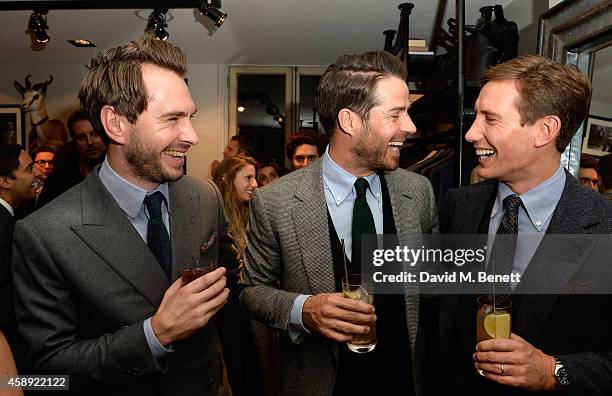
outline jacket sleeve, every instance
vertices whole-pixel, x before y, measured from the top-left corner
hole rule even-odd
[[[245,265],[243,273],[244,287],[240,296],[242,305],[255,318],[277,329],[288,330],[290,315],[293,303],[298,294],[280,289],[281,264],[282,256],[278,236],[278,232],[271,221],[269,209],[266,205],[265,198],[255,190],[250,206],[250,228],[247,235],[247,246],[245,254]]]

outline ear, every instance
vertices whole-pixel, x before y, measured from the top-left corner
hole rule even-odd
[[[122,145],[126,143],[126,133],[130,130],[132,125],[128,122],[126,118],[117,113],[113,106],[106,105],[101,109],[100,116],[101,122],[111,142]]]
[[[559,117],[555,115],[549,115],[541,118],[536,122],[537,128],[537,133],[535,137],[534,145],[538,148],[546,146],[550,144],[554,145],[557,138],[560,132],[561,122]]]
[[[12,184],[12,180],[10,177],[2,175],[0,175],[0,188],[6,189],[10,189]]]
[[[338,113],[337,121],[340,131],[353,137],[362,124],[361,119],[358,114],[347,108],[342,108]]]

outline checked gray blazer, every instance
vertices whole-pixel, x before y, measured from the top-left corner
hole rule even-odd
[[[241,294],[242,303],[253,317],[277,329],[288,331],[290,314],[294,299],[300,294],[335,293],[333,268],[326,203],[323,189],[322,159],[309,166],[294,172],[254,192],[250,208],[250,228],[245,259],[244,279],[245,287]],[[339,351],[338,344],[316,335],[301,335],[297,338],[281,337],[281,394],[329,395],[333,392]],[[438,223],[434,196],[430,183],[422,176],[402,170],[385,173],[393,214],[400,243],[403,235],[438,232]],[[407,292],[405,296],[407,324],[412,351],[415,382],[418,391],[420,380],[417,352],[417,329],[419,325],[419,296],[413,292]]]

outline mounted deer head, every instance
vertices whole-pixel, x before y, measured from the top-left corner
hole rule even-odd
[[[22,111],[26,112],[35,111],[44,108],[44,100],[47,91],[47,87],[52,83],[53,79],[52,74],[48,80],[43,83],[39,83],[32,85],[29,79],[32,75],[27,75],[25,79],[25,87],[15,80],[14,85],[17,91],[19,92],[23,99],[21,105]]]

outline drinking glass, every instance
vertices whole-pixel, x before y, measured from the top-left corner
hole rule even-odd
[[[511,316],[512,304],[510,296],[506,295],[484,295],[477,298],[478,308],[477,315],[476,338],[477,343],[487,340],[497,338],[510,338],[511,330]],[[482,375],[482,370],[476,370]]]
[[[354,274],[344,278],[342,282],[343,297],[364,302],[373,306],[374,299],[372,278],[368,275],[362,274]],[[348,342],[347,345],[350,350],[357,353],[366,353],[375,349],[376,345],[376,322],[369,324],[370,329],[369,333],[356,335],[353,340]]]
[[[213,259],[206,265],[197,260],[191,260],[186,262],[181,271],[181,277],[184,283],[187,284],[196,279],[213,271],[217,268],[217,260]]]

